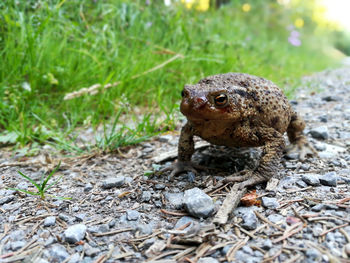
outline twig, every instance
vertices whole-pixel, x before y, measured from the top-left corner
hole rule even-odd
[[[340,230],[339,228],[339,232],[341,232],[344,236],[349,244],[350,242],[350,236],[345,230],[341,228]]]
[[[184,213],[178,212],[168,211],[164,209],[160,209],[161,212],[165,214],[177,216],[188,216],[188,213]]]
[[[124,229],[120,229],[112,231],[101,233],[93,233],[94,236],[99,237],[108,235],[112,235],[124,232],[131,231],[134,229],[132,228],[126,228]]]
[[[228,262],[232,262],[234,260],[234,256],[236,252],[246,244],[249,239],[247,236],[244,240],[239,241],[236,245],[229,249],[229,250],[226,255],[226,258]]]
[[[81,96],[85,94],[88,94],[93,95],[97,94],[100,88],[106,89],[117,86],[118,85],[123,82],[119,81],[113,83],[109,83],[103,86],[103,88],[101,84],[95,84],[87,88],[83,88],[77,91],[72,92],[65,95],[64,100],[70,100]],[[135,79],[140,77],[157,70],[165,66],[175,60],[179,58],[183,58],[185,57],[181,54],[176,54],[176,55],[158,65],[139,74],[130,77],[130,79]]]
[[[298,189],[296,189],[287,191],[285,192],[289,194],[292,193],[299,192],[308,190],[312,188],[313,188],[313,186],[309,186],[304,188]]]
[[[334,231],[335,230],[349,225],[349,223],[345,223],[345,224],[337,226],[322,232],[319,236],[323,236],[330,232]]]
[[[292,209],[296,217],[300,219],[304,224],[305,225],[307,225],[307,221],[300,215],[294,207],[292,207]]]
[[[265,217],[258,212],[256,211],[254,211],[254,212],[259,219],[260,219],[271,226],[281,231],[285,231],[285,229],[284,229],[276,224],[275,224],[270,221]]]
[[[285,233],[284,231],[283,236],[273,240],[272,242],[275,243],[277,243],[286,239],[302,230],[304,227],[303,223],[301,221],[300,223],[293,224],[291,228],[285,230]]]
[[[232,188],[230,192],[226,197],[224,201],[216,215],[213,220],[213,223],[217,224],[222,225],[226,224],[228,219],[229,215],[238,205],[241,199],[246,192],[248,190],[244,187],[243,189],[239,189],[240,183],[235,183]]]

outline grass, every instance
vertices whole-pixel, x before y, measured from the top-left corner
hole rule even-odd
[[[286,27],[291,24],[296,15],[308,15],[307,10],[285,10],[274,1],[251,1],[252,10],[246,14],[241,8],[243,1],[234,1],[223,8],[200,12],[186,9],[180,5],[165,7],[160,0],[148,5],[143,1],[122,1],[118,0],[94,1],[65,0],[61,1],[44,1],[34,0],[22,1],[8,0],[0,3],[0,112],[0,144],[15,144],[16,147],[49,143],[70,152],[80,152],[93,149],[112,150],[124,145],[136,143],[155,134],[175,128],[180,92],[184,84],[193,83],[208,75],[227,72],[245,72],[271,79],[283,88],[296,86],[298,79],[304,74],[321,70],[329,66],[332,60],[323,53],[322,48],[328,44],[325,36],[312,36],[313,25],[305,26],[301,31],[303,44],[299,47],[291,46],[287,40],[289,32]],[[118,86],[106,90],[100,89],[96,95],[86,95],[70,100],[62,100],[67,93],[97,84],[104,84],[121,81]],[[82,147],[75,143],[77,129],[105,127],[102,135],[97,133],[95,142]],[[175,60],[165,66],[146,74],[140,75],[170,59],[176,54],[181,54],[184,58]],[[285,90],[289,97],[293,95],[293,89]]]
[[[43,201],[46,197],[45,192],[53,186],[58,183],[58,182],[62,177],[63,176],[60,177],[55,181],[48,185],[48,183],[52,176],[56,173],[59,168],[61,163],[60,163],[51,171],[52,172],[45,177],[45,174],[42,175],[39,183],[35,182],[33,179],[19,171],[18,170],[19,175],[28,180],[31,184],[37,188],[38,192],[34,192],[22,189],[14,188],[7,188],[9,189],[22,192],[31,195],[41,196],[40,197]],[[53,196],[51,195],[46,195],[53,198],[58,199],[62,199],[67,200],[72,198],[70,198]]]

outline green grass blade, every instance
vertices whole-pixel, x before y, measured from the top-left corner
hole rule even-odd
[[[8,189],[22,192],[27,194],[34,195],[39,195],[42,193],[37,192],[37,193],[29,191],[23,189],[13,188],[6,188]]]
[[[17,171],[20,175],[32,183],[38,190],[39,191],[41,190],[41,186],[38,184],[32,179],[28,176],[24,174],[20,171]]]
[[[51,172],[47,177],[41,186],[41,188],[45,191],[51,187],[53,185],[49,185],[49,187],[47,188],[45,188],[46,185],[50,179],[56,172],[60,167],[61,163],[61,160],[56,167]]]
[[[52,183],[48,185],[45,189],[45,191],[49,189],[54,185],[58,183],[59,179],[60,181],[63,176],[62,174],[59,178]]]

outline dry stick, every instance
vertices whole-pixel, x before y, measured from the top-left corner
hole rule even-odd
[[[124,232],[131,231],[134,229],[132,228],[126,228],[124,229],[120,229],[113,231],[106,232],[102,233],[94,233],[93,235],[97,237],[105,236],[108,235],[112,235]]]
[[[177,260],[189,254],[195,250],[196,250],[196,247],[192,247],[188,248],[181,252],[176,255],[173,256],[173,259],[176,260]]]
[[[230,192],[226,197],[222,205],[213,220],[213,223],[221,225],[223,225],[227,223],[229,215],[238,205],[241,199],[246,192],[248,188],[239,189],[240,183],[235,183],[232,188]]]
[[[168,211],[164,209],[160,209],[161,212],[165,214],[176,216],[186,216],[190,215],[188,213],[184,213],[178,212]]]
[[[259,219],[260,219],[271,226],[281,231],[285,231],[285,229],[284,229],[276,224],[275,224],[270,221],[265,217],[258,212],[256,211],[254,211],[254,212]]]
[[[304,227],[305,226],[301,223],[293,225],[290,229],[285,230],[284,234],[283,235],[283,236],[273,240],[272,243],[277,243],[286,239],[302,230]]]
[[[87,88],[83,88],[77,91],[72,92],[65,95],[64,100],[68,100],[79,97],[87,93],[93,95],[97,93],[99,88],[101,88],[102,86],[101,84],[95,84]],[[135,79],[140,77],[157,70],[165,66],[175,60],[179,58],[183,58],[185,57],[181,54],[176,54],[176,55],[160,64],[154,67],[139,74],[133,76],[129,79]],[[107,89],[119,85],[122,81],[118,81],[113,83],[109,83],[103,86],[103,87],[103,89]]]
[[[307,225],[307,221],[300,215],[294,207],[292,207],[292,209],[296,217],[300,219],[305,225]]]
[[[349,223],[345,223],[345,224],[337,226],[322,232],[319,236],[323,236],[330,232],[334,231],[335,230],[349,225]]]

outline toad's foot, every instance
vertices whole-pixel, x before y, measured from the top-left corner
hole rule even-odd
[[[256,185],[267,181],[267,178],[263,176],[262,176],[255,172],[250,170],[243,170],[231,176],[227,177],[224,179],[224,183],[233,182],[240,182],[239,189],[241,189],[247,187]]]
[[[298,155],[299,160],[304,161],[306,156],[318,156],[318,154],[317,152],[307,140],[303,138],[303,139],[300,140],[295,142],[295,143],[289,145],[286,149],[287,154],[290,154],[297,153]]]
[[[207,170],[207,168],[193,163],[189,161],[179,161],[175,163],[174,163],[168,167],[166,167],[160,170],[158,173],[163,173],[171,170],[170,177],[172,177],[181,173],[186,172],[192,172],[196,175],[198,174],[197,170]]]

